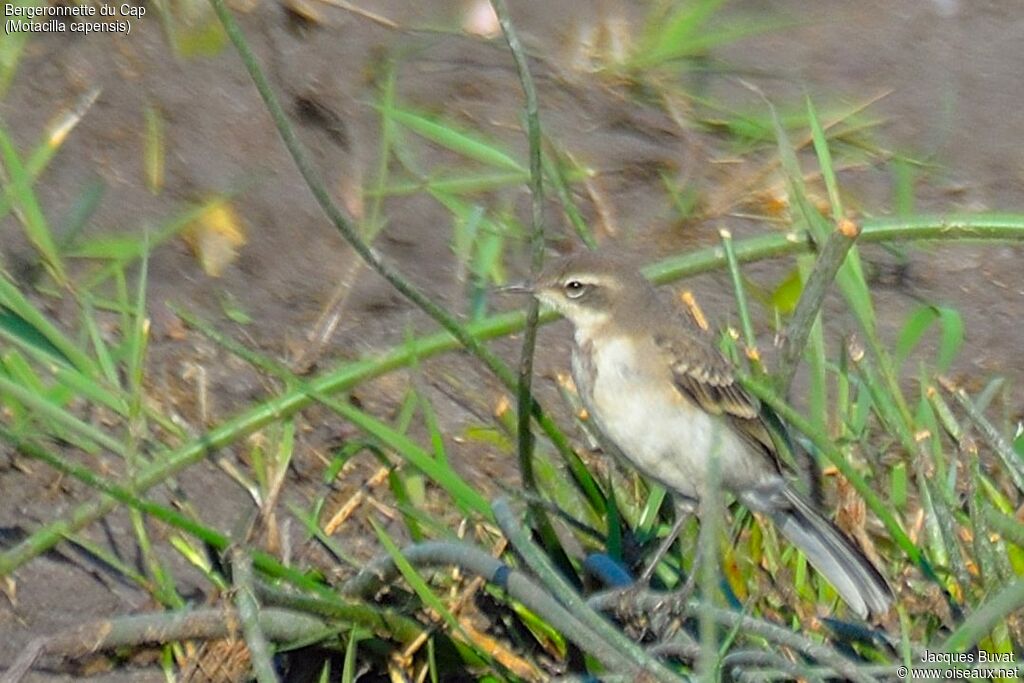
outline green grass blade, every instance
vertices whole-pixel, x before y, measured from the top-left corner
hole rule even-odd
[[[82,320],[91,341],[101,370],[108,383],[112,386],[120,386],[120,377],[115,364],[114,355],[101,333],[93,305],[89,297],[84,297],[81,315]]]
[[[637,47],[627,63],[630,68],[637,71],[642,71],[669,61],[696,54],[691,45],[707,20],[724,4],[724,0],[694,0],[696,1],[678,3],[672,11],[662,16],[652,15],[647,28],[645,38]]]
[[[807,114],[811,130],[813,143],[827,191],[832,212],[832,218],[837,223],[844,218],[844,214],[831,154],[825,132],[821,124],[815,108],[809,96],[805,96]]]
[[[461,130],[451,124],[442,123],[405,109],[395,108],[390,111],[390,115],[393,120],[432,142],[468,158],[496,168],[519,172],[525,175],[527,171],[524,166],[494,144],[486,141],[476,134]]]
[[[68,250],[67,257],[104,259],[112,261],[87,277],[82,285],[83,290],[88,291],[105,281],[161,245],[178,235],[210,208],[227,199],[232,195],[214,197],[200,204],[190,206],[164,222],[153,231],[145,229],[147,234],[143,237],[129,237],[113,236],[101,238],[91,238],[87,241]]]
[[[396,141],[395,123],[392,114],[395,104],[396,76],[396,65],[390,60],[386,63],[384,76],[379,79],[379,98],[378,109],[380,113],[379,137],[375,177],[372,182],[372,190],[363,189],[364,196],[368,194],[371,198],[369,211],[362,227],[363,238],[371,244],[386,225],[387,221],[382,215],[382,205],[390,175],[390,166]]]
[[[546,154],[542,157],[545,176],[553,187],[561,205],[566,218],[581,240],[589,248],[594,250],[597,246],[597,242],[593,232],[586,222],[572,198],[572,190],[570,186],[570,174],[566,172],[565,166],[570,163],[577,174],[592,175],[589,170],[577,167],[556,150]]]
[[[830,438],[776,395],[772,388],[758,380],[741,376],[740,381],[746,389],[769,406],[786,422],[809,438],[826,458],[846,477],[857,492],[865,501],[868,507],[883,523],[896,544],[902,549],[911,560],[930,576],[934,575],[929,563],[892,512],[890,505],[881,499],[849,461],[835,446]]]
[[[965,332],[963,318],[956,309],[940,306],[926,305],[919,308],[911,314],[900,333],[895,348],[895,358],[897,370],[922,339],[925,333],[934,323],[938,323],[940,331],[939,347],[935,366],[941,374],[948,371],[963,345],[965,337]]]
[[[32,186],[32,178],[25,168],[1,120],[0,123],[0,155],[9,178],[9,183],[5,183],[5,191],[15,207],[20,210],[20,217],[27,237],[36,249],[50,273],[61,287],[67,284],[67,276],[63,261],[59,254],[50,228],[44,216]]]
[[[467,643],[473,642],[465,633],[455,616],[435,594],[422,576],[402,554],[396,543],[377,522],[370,518],[370,522],[380,541],[402,575],[426,607],[431,609],[444,620],[452,631],[461,634]],[[486,653],[474,647],[474,652],[486,661],[490,660]]]
[[[61,352],[59,348],[48,340],[42,333],[23,318],[7,308],[0,306],[0,337],[6,338],[9,342],[38,351],[53,359],[62,361],[71,364],[71,360]]]
[[[0,41],[0,100],[4,97],[16,73],[23,50],[31,34],[27,32],[18,32],[4,36],[4,40]]]
[[[9,397],[19,401],[37,416],[50,420],[57,426],[68,431],[55,434],[55,436],[78,443],[84,439],[120,455],[124,455],[125,449],[123,444],[103,431],[83,421],[68,411],[44,397],[0,375],[0,391]]]
[[[59,116],[50,124],[24,165],[29,181],[33,183],[46,168],[72,130],[86,114],[100,94],[100,88],[94,88],[87,92],[80,98],[75,107]],[[13,205],[16,198],[13,192],[5,191],[0,197],[0,218],[5,217]]]
[[[6,323],[10,326],[9,333],[29,343],[41,337],[58,352],[57,358],[67,361],[85,375],[93,377],[99,376],[99,369],[91,358],[85,353],[32,304],[7,277],[0,271],[0,316],[5,316]],[[36,345],[40,350],[47,351],[49,347],[45,345]],[[19,318],[20,322],[8,317],[10,313]],[[20,325],[25,324],[32,332]],[[16,333],[19,328],[22,334]]]
[[[58,247],[61,251],[78,240],[81,233],[90,222],[101,203],[106,190],[106,186],[103,181],[98,178],[93,178],[86,185],[63,223],[59,236]]]
[[[377,438],[423,472],[452,496],[457,504],[466,511],[471,511],[490,519],[492,515],[488,501],[470,485],[445,464],[440,462],[404,435],[382,422],[345,402],[324,400],[325,405],[341,415],[361,429]]]
[[[427,176],[421,177],[414,180],[395,180],[381,190],[373,189],[367,195],[372,198],[383,196],[404,196],[418,194],[425,191],[446,193],[455,195],[481,193],[514,186],[521,186],[528,178],[526,171],[499,171],[488,173],[455,173],[449,170],[442,170]]]
[[[740,320],[747,357],[750,361],[755,373],[762,374],[764,370],[757,348],[757,341],[749,311],[742,273],[734,250],[732,234],[728,230],[720,229],[719,234],[723,250],[726,256],[728,270],[732,281],[734,295]]]
[[[864,274],[857,247],[852,246],[836,276],[836,281],[847,303],[862,329],[868,348],[877,360],[885,385],[904,430],[911,431],[911,416],[890,359],[878,337],[876,317],[870,291]],[[823,246],[832,228],[829,223],[809,201],[797,157],[788,135],[771,103],[766,99],[772,118],[781,163],[787,177],[792,202],[798,207],[815,242]],[[830,156],[823,159],[819,155],[819,167],[830,168]],[[808,115],[816,120],[815,110],[808,100]],[[823,134],[819,138],[820,143],[827,149]],[[821,130],[820,122],[816,127]]]

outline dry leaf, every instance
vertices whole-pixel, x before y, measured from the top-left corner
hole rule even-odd
[[[184,234],[184,239],[200,263],[205,273],[212,277],[220,277],[224,271],[237,257],[237,249],[246,243],[245,229],[229,201],[225,200],[211,204],[189,227]]]

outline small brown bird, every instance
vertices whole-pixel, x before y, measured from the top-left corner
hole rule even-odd
[[[650,283],[636,270],[598,253],[580,253],[552,263],[529,289],[533,295],[565,316],[575,328],[572,362],[573,376],[583,403],[605,446],[675,494],[680,503],[694,508],[707,490],[710,458],[717,457],[720,485],[750,509],[770,517],[784,536],[804,552],[811,564],[828,579],[851,609],[863,618],[887,612],[894,597],[885,579],[852,541],[788,483],[783,474],[783,464],[758,400],[747,393],[735,380],[731,364],[704,333],[676,309],[662,301]]]

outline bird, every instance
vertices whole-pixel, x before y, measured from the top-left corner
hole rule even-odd
[[[890,609],[894,597],[888,582],[857,545],[791,483],[772,433],[777,419],[738,383],[733,365],[713,343],[711,336],[685,316],[679,308],[664,301],[641,272],[606,252],[586,251],[557,259],[524,287],[542,303],[566,317],[573,327],[572,374],[583,405],[604,449],[631,464],[642,474],[665,487],[683,509],[698,509],[712,479],[749,509],[767,516],[787,539],[803,552],[812,566],[830,582],[850,609],[863,619],[880,617]],[[717,471],[709,470],[716,457]]]

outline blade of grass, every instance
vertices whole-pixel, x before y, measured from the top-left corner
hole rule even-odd
[[[82,190],[80,196],[63,222],[58,238],[57,247],[62,252],[79,238],[80,234],[88,224],[95,214],[101,203],[107,187],[100,178],[92,178]]]
[[[964,343],[964,326],[963,319],[957,311],[949,307],[925,305],[918,308],[908,319],[898,337],[894,353],[895,369],[899,370],[902,364],[923,338],[926,331],[935,323],[939,324],[940,335],[936,366],[940,373],[946,373]]]
[[[529,179],[526,171],[512,172],[473,173],[469,174],[462,173],[456,174],[449,171],[440,171],[427,177],[418,178],[414,180],[401,180],[393,181],[383,188],[370,190],[367,195],[372,198],[380,197],[403,196],[421,193],[425,191],[433,191],[455,195],[460,195],[485,192],[512,186],[520,186]]]
[[[474,512],[489,520],[493,519],[489,504],[485,498],[447,466],[439,462],[411,440],[382,422],[346,403],[335,401],[321,397],[321,401],[328,407],[363,430],[379,439],[428,476],[451,495],[458,506],[466,512]]]
[[[56,117],[47,128],[25,164],[25,169],[30,182],[34,182],[47,166],[75,126],[79,123],[96,100],[101,92],[100,88],[93,88],[85,93],[78,101],[73,109]],[[16,199],[10,188],[6,190],[0,198],[0,218],[6,216]]]
[[[102,336],[91,298],[87,296],[82,299],[81,319],[90,340],[103,376],[109,385],[120,389],[120,379],[113,356],[112,351]]]
[[[712,47],[736,41],[747,36],[788,26],[793,22],[779,21],[758,21],[734,19],[720,27],[708,26],[709,21],[724,4],[724,0],[691,0],[690,2],[672,3],[670,12],[656,11],[651,13],[643,37],[627,59],[624,66],[627,70],[641,75],[651,70],[684,59],[703,55]]]
[[[9,397],[18,400],[36,415],[52,420],[55,425],[68,430],[72,434],[58,434],[54,435],[78,442],[76,436],[123,456],[125,452],[125,446],[118,440],[110,436],[105,432],[85,422],[60,406],[55,404],[31,390],[25,388],[0,375],[0,390]]]
[[[402,554],[397,544],[375,520],[369,519],[370,523],[380,542],[402,576],[420,599],[424,606],[434,611],[438,617],[442,619],[453,632],[458,634],[468,642],[472,642],[468,637],[456,618],[429,586],[426,580]],[[477,653],[487,659],[486,653]]]
[[[32,344],[8,337],[10,341],[28,353],[36,363],[47,369],[56,381],[77,396],[107,407],[123,417],[128,415],[128,396],[119,386],[111,384],[98,377],[88,377],[75,368],[65,356],[54,357],[54,346],[43,350]],[[101,338],[90,302],[91,297],[86,296],[81,299],[82,310],[80,315],[92,338],[104,377],[118,379],[111,350]],[[153,406],[143,405],[148,418],[158,423],[163,430],[177,438],[185,437],[181,427],[162,415]],[[5,336],[2,319],[0,315],[0,337]]]
[[[1006,619],[1024,606],[1024,580],[1018,579],[999,590],[972,612],[936,650],[940,652],[967,652],[998,625],[1005,623]]]
[[[45,355],[49,361],[62,361],[70,364],[71,360],[66,356],[37,329],[23,318],[4,306],[0,304],[0,337],[4,338],[13,345],[18,346],[35,356]]]
[[[12,313],[20,318],[30,327],[40,335],[83,374],[89,377],[100,377],[99,368],[78,346],[62,332],[38,309],[32,304],[4,274],[0,271],[0,306],[5,307]]]
[[[126,469],[129,481],[133,479],[146,461],[140,452],[146,430],[146,418],[143,408],[144,361],[148,345],[149,321],[146,315],[146,295],[148,283],[148,257],[144,257],[140,265],[134,299],[129,301],[126,291],[120,303],[123,309],[130,312],[130,326],[125,329],[127,350],[126,367],[128,398],[127,430],[124,437]],[[175,608],[182,608],[186,603],[178,592],[175,584],[173,572],[167,570],[152,545],[142,512],[135,508],[130,508],[129,514],[143,562],[157,589],[155,597],[166,605]],[[142,238],[148,241],[148,233]]]
[[[731,278],[744,338],[745,354],[752,366],[754,373],[760,375],[765,372],[758,348],[757,341],[750,315],[742,276],[736,256],[731,232],[725,229],[720,229],[719,234]]]
[[[12,200],[28,239],[37,250],[47,269],[60,287],[68,285],[67,275],[62,259],[58,252],[50,229],[32,187],[32,179],[22,162],[11,139],[8,135],[2,120],[0,120],[0,154],[8,178],[4,178],[5,189]]]
[[[833,221],[837,225],[845,218],[838,187],[838,183],[826,135],[809,95],[805,95],[805,103],[807,115],[811,130],[813,144],[818,159],[819,165],[826,187],[832,212]]]
[[[215,197],[208,201],[187,208],[175,216],[165,221],[154,230],[144,229],[148,233],[146,239],[120,236],[108,237],[92,237],[87,241],[69,249],[65,254],[70,258],[100,259],[111,261],[85,278],[81,284],[82,291],[90,291],[117,273],[118,269],[123,270],[161,245],[177,236],[204,213],[221,201],[233,195],[222,197]]]
[[[432,142],[468,158],[493,167],[525,174],[527,170],[521,164],[494,144],[483,140],[478,136],[458,128],[448,123],[440,123],[420,114],[404,109],[394,108],[388,113],[392,119]]]
[[[145,108],[144,164],[146,183],[151,193],[155,195],[159,194],[163,188],[165,165],[165,140],[163,118],[159,110],[154,106],[150,105]]]
[[[566,218],[575,231],[582,242],[590,249],[594,249],[598,246],[592,231],[581,214],[572,197],[572,192],[570,186],[570,178],[564,167],[567,162],[563,162],[563,155],[554,147],[554,143],[549,139],[549,153],[543,155],[542,161],[544,166],[545,176],[550,182],[561,205]],[[584,175],[590,175],[586,169],[578,169]],[[574,164],[572,168],[577,169]]]
[[[0,41],[0,100],[4,97],[16,73],[23,50],[31,34],[27,32],[16,32],[6,36],[4,41]]]

